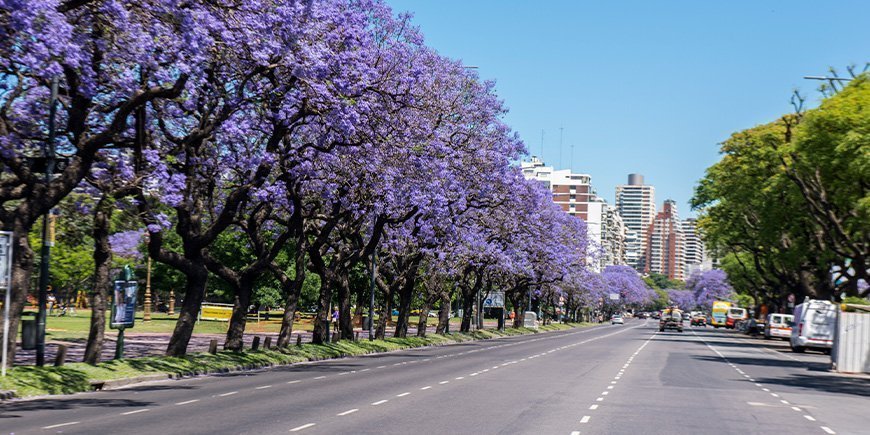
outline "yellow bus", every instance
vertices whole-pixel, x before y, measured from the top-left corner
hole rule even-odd
[[[721,301],[715,301],[712,306],[711,325],[716,328],[720,327],[725,327],[727,320],[727,315],[728,311],[731,306],[731,302]]]

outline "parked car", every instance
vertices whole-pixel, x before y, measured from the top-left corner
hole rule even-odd
[[[790,325],[793,323],[794,317],[793,315],[785,314],[769,314],[767,318],[767,322],[764,329],[764,336],[767,340],[775,337],[785,340],[789,340],[792,329]]]
[[[616,314],[611,317],[611,324],[624,324],[624,319],[622,315]]]
[[[793,352],[801,353],[810,348],[820,350],[826,353],[830,353],[833,344],[834,330],[836,326],[837,306],[830,301],[820,300],[812,300],[807,298],[804,302],[794,307],[794,317],[790,339],[790,345]]]

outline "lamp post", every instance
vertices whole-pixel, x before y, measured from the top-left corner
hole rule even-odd
[[[150,252],[147,256],[146,277],[146,283],[144,301],[144,307],[143,322],[151,321],[151,303],[152,305],[151,296],[151,259]],[[150,237],[146,236],[146,243],[150,244]]]
[[[43,217],[43,227],[39,283],[37,325],[36,350],[36,366],[43,366],[45,358],[45,337],[47,290],[49,283],[51,246],[53,245],[52,235],[53,231],[50,227],[50,209]],[[48,139],[43,148],[46,161],[45,180],[46,186],[50,183],[55,164],[55,129],[56,107],[58,92],[58,79],[56,75],[52,80],[51,87],[48,126]]]

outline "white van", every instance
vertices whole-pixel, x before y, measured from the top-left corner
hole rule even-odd
[[[784,340],[789,340],[791,335],[792,327],[790,326],[793,322],[795,316],[787,314],[769,314],[767,317],[767,321],[764,328],[764,334],[765,338],[769,339],[774,337],[783,339]]]
[[[803,353],[807,348],[818,349],[830,354],[836,326],[837,306],[830,301],[806,299],[803,303],[794,307],[794,319],[790,339],[791,348],[794,352]]]

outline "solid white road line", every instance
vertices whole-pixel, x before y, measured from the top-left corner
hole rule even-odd
[[[371,403],[372,406],[377,406],[387,402],[389,401],[385,399],[386,400],[382,400],[375,402]]]
[[[315,423],[309,423],[304,425],[296,427],[297,428],[290,429],[290,432],[296,432],[310,427],[315,426]]]
[[[142,409],[138,410],[121,413],[121,415],[129,415],[144,412],[150,411],[150,409]]]
[[[337,414],[337,416],[343,416],[351,414],[358,411],[358,409],[350,409],[350,410],[342,412]]]
[[[80,422],[76,421],[74,422],[70,422],[52,425],[43,427],[42,429],[52,429],[54,428],[66,426],[78,424]]]
[[[195,399],[191,400],[175,403],[175,405],[183,405],[197,402],[200,400],[198,399]]]

